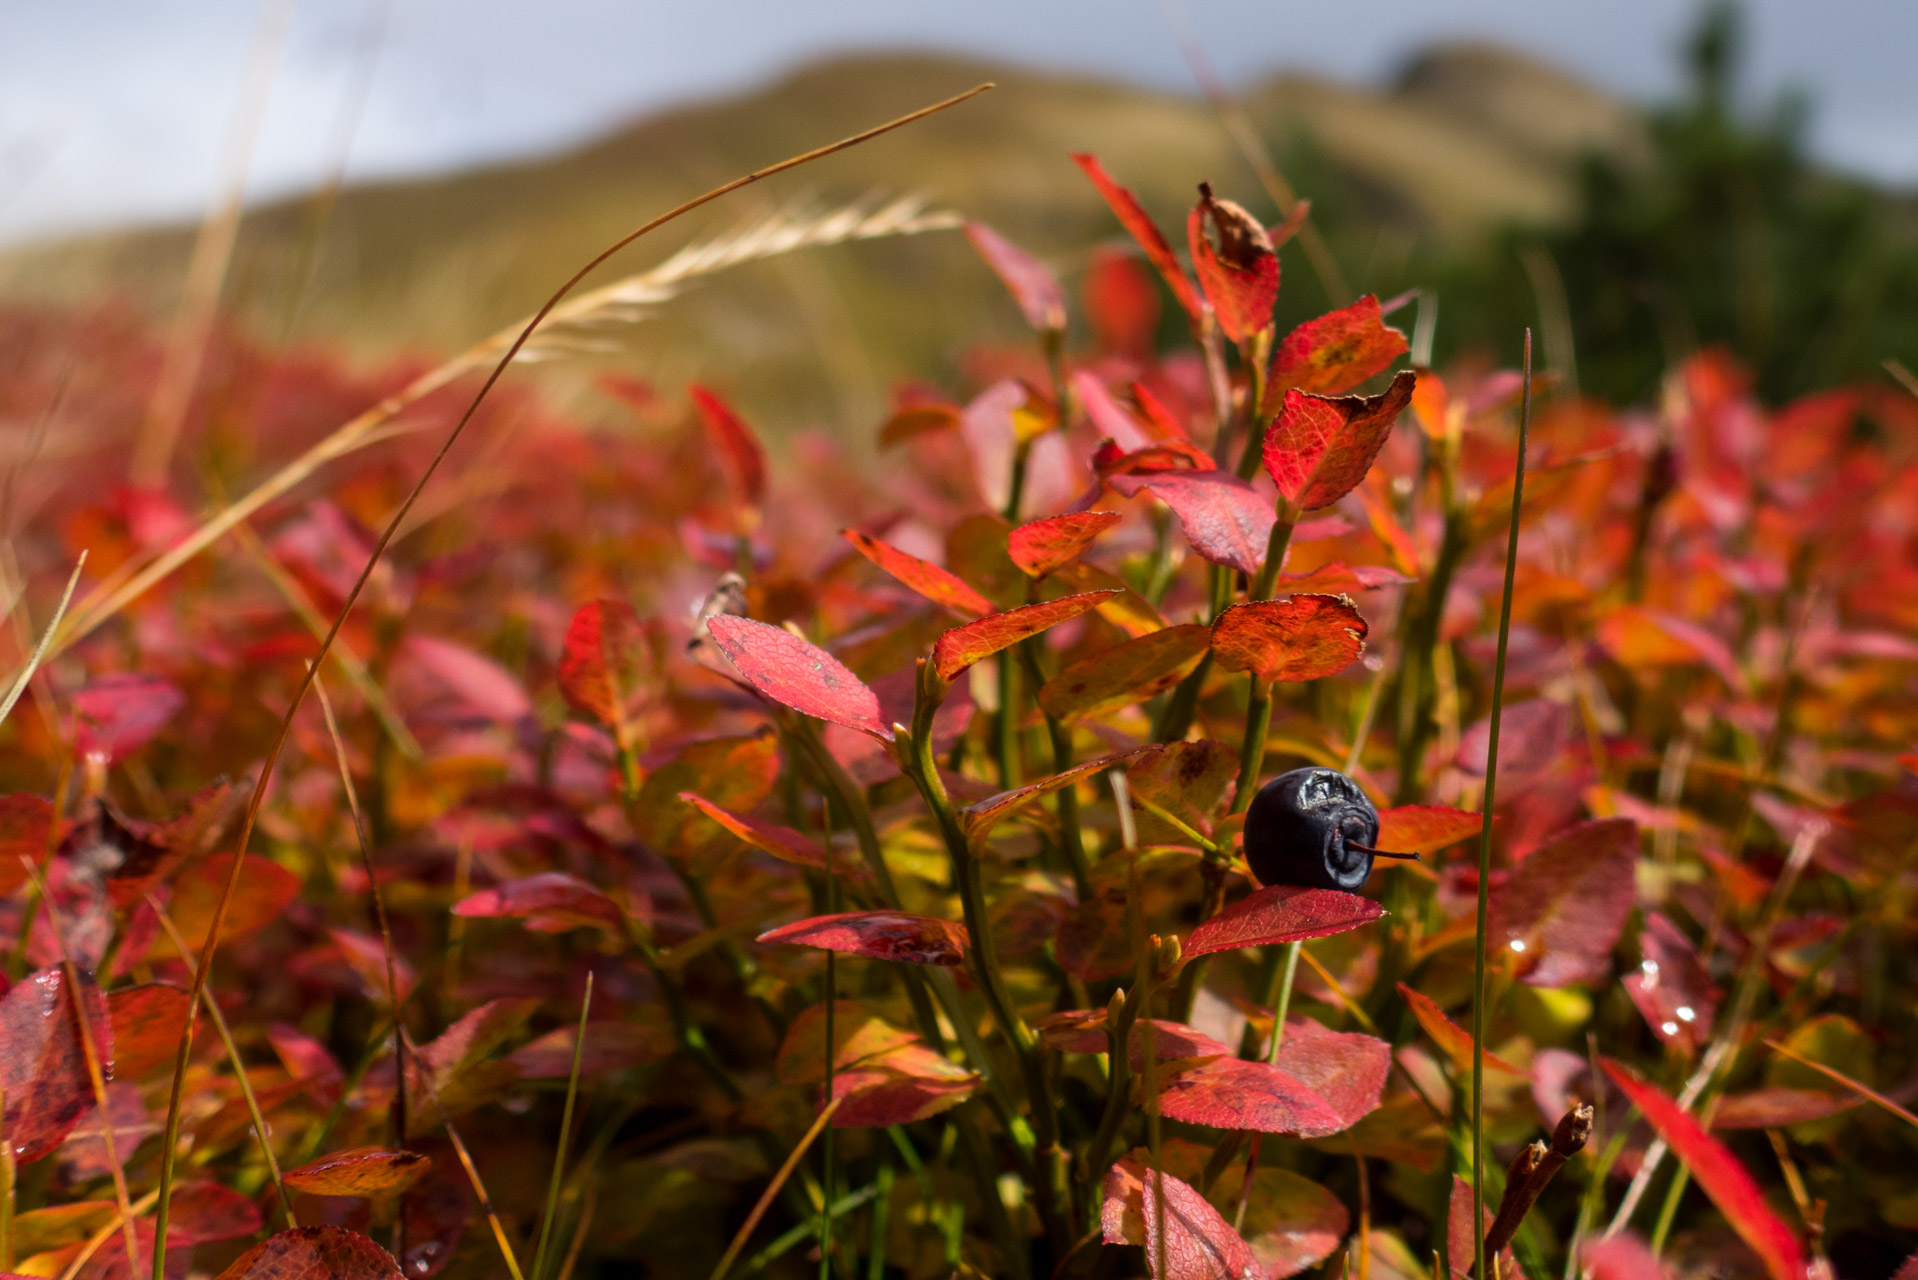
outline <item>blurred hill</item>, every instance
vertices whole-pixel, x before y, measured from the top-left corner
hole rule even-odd
[[[457,349],[523,314],[597,249],[643,218],[730,177],[991,78],[1000,88],[950,113],[740,194],[628,251],[605,278],[657,262],[678,246],[796,203],[823,210],[864,196],[911,194],[992,224],[1049,260],[1070,282],[1087,249],[1119,233],[1066,153],[1093,150],[1173,229],[1203,177],[1268,218],[1276,213],[1203,101],[1088,79],[926,55],[869,55],[816,63],[758,91],[661,112],[564,154],[440,176],[348,186],[319,220],[313,199],[290,199],[248,211],[227,284],[226,306],[248,330],[268,339],[337,341],[357,357]],[[1373,90],[1290,73],[1253,88],[1241,102],[1297,188],[1310,197],[1355,288],[1384,292],[1406,286],[1419,264],[1485,252],[1505,226],[1562,227],[1577,215],[1579,162],[1594,154],[1627,171],[1643,164],[1649,141],[1636,111],[1552,68],[1498,48],[1464,44],[1425,52],[1390,86]],[[688,377],[716,379],[771,429],[837,422],[863,434],[899,377],[947,377],[965,339],[1019,333],[1016,313],[960,236],[948,233],[803,252],[713,278],[618,337],[621,350],[600,360],[674,390]],[[137,228],[0,252],[0,300],[73,304],[117,295],[160,318],[172,314],[195,228]],[[1303,260],[1288,251],[1281,321],[1314,313],[1327,305]]]

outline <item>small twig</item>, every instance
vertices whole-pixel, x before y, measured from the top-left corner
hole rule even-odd
[[[1584,1148],[1592,1132],[1594,1111],[1590,1104],[1581,1104],[1566,1114],[1555,1129],[1550,1146],[1536,1141],[1525,1148],[1511,1165],[1504,1195],[1496,1217],[1485,1237],[1484,1250],[1486,1257],[1495,1258],[1511,1243],[1524,1218],[1546,1186],[1569,1159]]]

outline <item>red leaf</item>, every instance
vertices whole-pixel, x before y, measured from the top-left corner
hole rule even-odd
[[[932,917],[884,910],[833,914],[804,919],[760,934],[758,942],[793,944],[859,955],[869,958],[907,963],[955,966],[962,964],[969,943],[964,925]]]
[[[526,928],[534,932],[555,933],[583,927],[601,929],[615,938],[624,937],[628,915],[612,898],[579,878],[565,872],[548,872],[507,882],[475,894],[454,905],[453,913],[465,918],[502,918],[523,920]]]
[[[156,982],[118,988],[106,996],[111,1029],[113,1077],[120,1080],[134,1080],[164,1061],[172,1061],[187,1021],[188,992],[170,984]]]
[[[826,850],[802,832],[780,825],[732,813],[691,792],[679,792],[678,798],[692,805],[744,842],[783,861],[820,870],[827,869]],[[838,859],[833,869],[842,874],[859,875],[865,870],[857,864]]]
[[[0,795],[0,897],[8,896],[29,879],[27,867],[22,858],[36,865],[45,860],[51,845],[53,814],[51,803],[42,796],[24,793]]]
[[[580,1054],[580,1072],[584,1076],[648,1065],[669,1056],[676,1047],[670,1032],[662,1027],[629,1022],[599,1021],[587,1024],[584,1050]],[[567,1079],[571,1073],[578,1030],[576,1026],[561,1026],[519,1048],[509,1056],[521,1079]]]
[[[441,1082],[449,1081],[514,1037],[538,1008],[540,1002],[534,998],[502,999],[488,1001],[464,1014],[436,1038],[420,1048],[417,1062]]]
[[[1047,1046],[1060,1052],[1098,1054],[1109,1053],[1108,1011],[1104,1009],[1069,1010],[1049,1016],[1036,1029]],[[1190,1058],[1232,1056],[1230,1047],[1183,1023],[1155,1018],[1150,1020],[1154,1059],[1161,1062]],[[1145,1020],[1138,1020],[1131,1028],[1127,1057],[1135,1068],[1142,1068],[1145,1058]]]
[[[339,1227],[310,1227],[285,1230],[247,1251],[222,1272],[216,1280],[403,1280],[401,1271],[389,1253],[367,1237]]]
[[[1504,707],[1501,724],[1501,775],[1539,772],[1550,767],[1557,759],[1571,724],[1571,713],[1565,704],[1546,698],[1534,698]],[[1489,751],[1489,722],[1489,718],[1474,722],[1461,735],[1457,761],[1461,769],[1481,777],[1485,774]]]
[[[889,1050],[833,1077],[833,1096],[843,1100],[832,1121],[835,1128],[885,1127],[923,1119],[954,1107],[977,1091],[980,1076],[916,1042]]]
[[[1015,299],[1029,325],[1040,332],[1061,331],[1066,327],[1066,309],[1063,289],[1052,272],[1034,256],[1009,242],[984,223],[972,221],[965,225],[965,234]]]
[[[1201,305],[1191,283],[1178,263],[1168,242],[1139,203],[1131,191],[1113,181],[1094,155],[1076,152],[1072,158],[1093,183],[1123,226],[1139,245],[1148,259],[1160,273],[1188,315],[1196,322],[1201,314]]]
[[[1520,962],[1525,983],[1542,987],[1601,979],[1635,902],[1635,870],[1639,842],[1636,824],[1626,818],[1583,822],[1561,832],[1527,856],[1492,894],[1489,930],[1496,943]]]
[[[217,1242],[253,1234],[261,1228],[261,1214],[252,1201],[227,1187],[211,1181],[194,1181],[176,1189],[169,1201],[169,1246]]]
[[[1040,519],[1015,528],[1007,537],[1010,559],[1027,575],[1038,579],[1078,557],[1100,534],[1122,522],[1123,514],[1116,512],[1094,510],[1066,514]]]
[[[951,681],[975,663],[1061,623],[1077,617],[1120,594],[1116,589],[1076,594],[991,615],[944,632],[935,643],[932,656],[934,668],[942,679]]]
[[[1473,1050],[1471,1033],[1453,1022],[1437,1003],[1422,993],[1402,982],[1397,984],[1399,993],[1413,1013],[1420,1026],[1433,1041],[1451,1060],[1456,1071],[1469,1075],[1473,1064]],[[1487,1067],[1515,1076],[1527,1075],[1487,1050],[1484,1059]]]
[[[83,757],[97,757],[110,764],[120,761],[150,741],[183,706],[186,698],[177,687],[160,678],[132,673],[112,673],[95,678],[72,697],[76,723],[75,750]]]
[[[835,1071],[848,1069],[878,1056],[919,1041],[919,1035],[893,1025],[855,1001],[843,1000],[832,1003]],[[776,1078],[787,1084],[815,1083],[824,1080],[826,1004],[811,1005],[792,1022],[776,1056],[774,1068]]]
[[[736,504],[746,508],[757,508],[763,500],[766,486],[765,464],[762,450],[752,431],[730,406],[712,391],[698,384],[689,386],[689,392],[729,484]]]
[[[1179,519],[1182,532],[1195,552],[1207,560],[1255,575],[1262,564],[1276,517],[1269,504],[1249,483],[1221,471],[1180,471],[1153,471],[1142,475],[1112,475],[1107,483],[1129,498],[1145,488],[1167,504]]]
[[[1369,627],[1352,603],[1341,596],[1297,595],[1288,598],[1231,605],[1215,620],[1212,630],[1212,649],[1223,670],[1252,672],[1261,682],[1314,680],[1338,674],[1361,656]]]
[[[1272,360],[1263,412],[1274,414],[1288,389],[1321,395],[1339,395],[1373,377],[1410,349],[1403,333],[1384,324],[1379,303],[1374,295],[1366,295],[1356,302],[1298,325],[1279,343]]]
[[[1716,992],[1691,940],[1667,918],[1658,912],[1647,912],[1639,941],[1642,960],[1639,971],[1623,978],[1624,988],[1659,1039],[1686,1052],[1698,1052],[1707,1042],[1716,1011]]]
[[[82,1115],[95,1105],[75,1011],[75,1004],[59,967],[31,973],[0,997],[0,1090],[4,1090],[4,1112],[0,1114],[0,1132],[22,1164],[40,1159],[58,1147]],[[83,976],[79,982],[95,1045],[104,1061],[111,1061],[110,1027],[105,1003],[93,982]]]
[[[1188,959],[1221,951],[1306,940],[1342,933],[1377,920],[1386,913],[1377,903],[1353,894],[1288,885],[1274,885],[1259,890],[1196,927],[1186,940],[1181,953]]]
[[[889,743],[893,735],[880,719],[879,701],[873,691],[830,654],[782,628],[744,618],[721,615],[708,620],[709,631],[735,667],[757,691],[770,700],[807,715],[858,730]]]
[[[1701,664],[1708,667],[1734,692],[1743,691],[1748,685],[1729,647],[1714,634],[1677,616],[1641,606],[1625,605],[1613,610],[1598,623],[1597,640],[1616,661],[1631,669]]]
[[[1062,772],[1028,785],[993,795],[960,810],[959,814],[968,837],[976,842],[984,839],[995,825],[1029,803],[1050,794],[1123,760],[1133,758],[1153,748],[1142,748],[1132,751],[1112,754],[1082,762]]]
[[[1099,246],[1092,251],[1082,282],[1082,300],[1088,322],[1103,349],[1140,360],[1151,356],[1161,313],[1160,299],[1149,275],[1130,251],[1110,246]]]
[[[376,1147],[360,1147],[335,1152],[283,1173],[282,1180],[287,1187],[312,1195],[371,1197],[397,1194],[413,1184],[431,1166],[430,1158],[416,1152]]]
[[[1323,397],[1294,390],[1286,392],[1282,407],[1268,429],[1263,444],[1263,464],[1282,495],[1297,511],[1308,512],[1330,506],[1358,486],[1365,478],[1399,414],[1410,403],[1417,376],[1409,370],[1397,374],[1386,391],[1376,396]]]
[[[933,602],[956,612],[983,615],[993,613],[995,608],[991,601],[963,580],[947,570],[855,530],[844,530],[843,535],[864,557],[903,584]]]
[[[1271,324],[1280,281],[1280,265],[1261,224],[1235,202],[1215,198],[1206,184],[1200,184],[1201,199],[1187,217],[1188,244],[1199,283],[1218,320],[1221,331],[1234,343],[1244,343]],[[1211,224],[1212,237],[1207,235],[1207,222]]]
[[[1156,630],[1068,665],[1045,684],[1037,695],[1041,707],[1060,720],[1096,716],[1146,700],[1173,686],[1193,666],[1210,646],[1210,629],[1204,625],[1190,624]]]
[[[639,617],[628,603],[614,600],[596,600],[583,605],[574,615],[566,633],[558,668],[559,688],[570,706],[590,714],[623,738],[628,705],[642,686],[643,637]]]
[[[1805,1265],[1797,1236],[1769,1207],[1760,1188],[1743,1166],[1692,1117],[1655,1085],[1640,1078],[1631,1068],[1608,1058],[1600,1061],[1605,1071],[1658,1132],[1731,1225],[1760,1258],[1774,1280],[1803,1280]]]
[[[1433,853],[1482,833],[1483,814],[1437,805],[1405,805],[1379,811],[1380,824],[1376,847],[1387,852],[1416,852]]]
[[[1323,1262],[1340,1245],[1351,1223],[1345,1205],[1331,1191],[1288,1170],[1264,1167],[1256,1171],[1243,1227],[1244,1238],[1268,1280],[1282,1280]],[[1244,1179],[1236,1168],[1221,1179],[1216,1191],[1224,1203],[1236,1202]]]
[[[1310,1019],[1289,1020],[1276,1066],[1316,1092],[1340,1121],[1339,1130],[1347,1129],[1380,1106],[1392,1059],[1392,1047],[1377,1037],[1355,1032],[1335,1032]]]
[[[225,944],[247,936],[280,919],[301,891],[301,877],[277,862],[259,855],[247,855],[242,863],[240,875],[223,918],[220,937]],[[190,867],[173,882],[170,915],[180,935],[196,955],[205,943],[217,902],[232,866],[232,855],[217,855]]]
[[[1081,407],[1096,433],[1122,455],[1151,447],[1160,434],[1149,431],[1112,397],[1102,380],[1090,370],[1079,370],[1073,374],[1070,381]]]
[[[1159,1113],[1173,1120],[1219,1128],[1312,1137],[1327,1136],[1350,1126],[1319,1092],[1281,1068],[1265,1063],[1224,1056],[1166,1077],[1159,1086]]]
[[[1154,1280],[1251,1280],[1264,1274],[1259,1262],[1245,1242],[1198,1190],[1174,1176],[1149,1169],[1132,1155],[1117,1161],[1103,1179],[1101,1221],[1105,1243],[1143,1245]],[[1161,1252],[1164,1256],[1165,1275],[1158,1273]],[[1163,1219],[1164,1241],[1158,1238]]]
[[[1593,1280],[1666,1280],[1666,1275],[1657,1257],[1641,1237],[1629,1231],[1585,1242],[1579,1252],[1580,1262]],[[1902,1275],[1895,1280],[1906,1280]]]

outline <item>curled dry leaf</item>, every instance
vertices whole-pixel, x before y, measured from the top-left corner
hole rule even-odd
[[[1417,375],[1402,370],[1381,395],[1325,397],[1294,390],[1286,392],[1279,410],[1263,441],[1263,464],[1283,497],[1299,512],[1310,512],[1332,505],[1363,482],[1398,416],[1411,401]]]
[[[1377,297],[1368,294],[1351,304],[1302,323],[1279,342],[1273,356],[1262,409],[1268,416],[1278,412],[1288,390],[1327,396],[1341,395],[1377,374],[1410,349],[1404,333],[1384,324]]]
[[[1774,1280],[1804,1280],[1804,1259],[1797,1235],[1771,1208],[1758,1184],[1732,1154],[1664,1092],[1622,1063],[1603,1058],[1600,1065],[1658,1132],[1731,1225],[1759,1257]]]
[[[1043,577],[1082,554],[1098,536],[1123,521],[1123,515],[1117,512],[1092,510],[1042,518],[1014,528],[1008,535],[1008,552],[1013,563],[1024,573],[1034,578]]]
[[[1059,332],[1066,327],[1066,305],[1064,291],[1054,273],[1031,254],[1008,241],[984,223],[973,221],[966,224],[965,235],[1012,295],[1029,325],[1040,332]]]
[[[1262,682],[1314,680],[1334,675],[1351,665],[1362,654],[1369,627],[1352,602],[1342,596],[1296,595],[1287,598],[1231,605],[1219,615],[1212,626],[1212,649],[1220,666],[1226,670],[1250,672]]]
[[[1233,475],[1218,471],[1157,470],[1137,475],[1111,475],[1107,482],[1128,498],[1145,489],[1166,503],[1180,521],[1182,532],[1194,551],[1206,560],[1255,575],[1261,566],[1276,517],[1269,502],[1248,483]]]
[[[1263,1274],[1258,1259],[1222,1215],[1193,1186],[1167,1173],[1151,1170],[1136,1156],[1123,1156],[1105,1175],[1102,1189],[1101,1224],[1103,1240],[1109,1244],[1143,1245],[1154,1280],[1251,1280]],[[1164,1256],[1165,1274],[1159,1274],[1160,1255]],[[1161,1221],[1165,1235],[1160,1240]]]
[[[404,1191],[420,1178],[431,1165],[430,1157],[411,1151],[368,1146],[334,1152],[283,1173],[282,1180],[287,1187],[312,1195],[331,1196],[375,1197],[393,1195]]]
[[[1160,274],[1190,318],[1196,323],[1202,313],[1201,303],[1190,281],[1177,261],[1170,245],[1130,190],[1116,183],[1106,172],[1097,158],[1091,154],[1075,153],[1071,157],[1092,182],[1127,232],[1131,235]]]
[[[904,585],[932,602],[959,613],[980,616],[992,613],[995,608],[992,602],[969,584],[948,570],[912,555],[878,539],[854,530],[845,530],[842,535],[865,558]]]
[[[1262,224],[1235,202],[1215,197],[1208,184],[1200,184],[1200,200],[1188,216],[1187,237],[1196,275],[1227,339],[1243,344],[1270,325],[1280,283],[1280,265]]]
[[[1186,940],[1181,952],[1187,959],[1239,948],[1294,942],[1346,932],[1377,920],[1386,913],[1379,904],[1363,897],[1334,890],[1275,885],[1257,891],[1196,927]]]
[[[964,924],[911,913],[883,910],[832,914],[799,920],[759,935],[758,942],[800,945],[903,963],[955,966],[962,964],[969,944]]]
[[[639,618],[629,603],[615,600],[595,600],[580,607],[573,616],[565,636],[558,667],[558,686],[569,705],[598,719],[624,744],[627,709],[643,683],[644,639]]]
[[[282,1231],[242,1254],[216,1280],[402,1280],[402,1274],[392,1255],[364,1235],[339,1227],[310,1227]]]
[[[453,906],[454,914],[468,918],[501,918],[522,920],[526,928],[534,932],[556,933],[578,928],[597,928],[617,938],[625,934],[627,914],[610,896],[577,877],[565,872],[549,872],[510,881],[472,895]]]
[[[716,616],[707,623],[712,635],[737,670],[762,696],[803,714],[858,730],[888,743],[894,735],[881,720],[879,702],[874,692],[832,655],[782,628],[745,618]]]
[[[1118,595],[1118,591],[1097,591],[1071,595],[990,615],[943,633],[935,643],[932,655],[934,668],[942,679],[950,681],[979,661],[1063,622],[1080,616]]]
[[[1052,716],[1064,720],[1098,716],[1151,698],[1173,686],[1195,665],[1210,646],[1211,628],[1194,623],[1159,629],[1072,663],[1048,680],[1037,695],[1040,705]]]

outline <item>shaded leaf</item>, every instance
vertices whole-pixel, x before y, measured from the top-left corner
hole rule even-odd
[[[766,486],[766,470],[763,452],[752,430],[725,401],[708,388],[693,383],[689,388],[689,393],[726,478],[736,505],[754,509],[763,502]]]
[[[1635,902],[1635,874],[1639,830],[1629,818],[1583,822],[1561,832],[1527,856],[1491,894],[1490,937],[1517,962],[1524,982],[1538,987],[1601,979]]]
[[[1462,1280],[1473,1272],[1476,1262],[1477,1242],[1494,1220],[1494,1212],[1490,1204],[1481,1205],[1482,1221],[1479,1231],[1474,1232],[1472,1224],[1472,1208],[1473,1192],[1471,1183],[1455,1174],[1448,1206],[1447,1229],[1447,1264],[1451,1275]],[[1509,1247],[1500,1252],[1498,1263],[1501,1274],[1523,1278],[1524,1273],[1520,1271]]]
[[[919,1035],[895,1026],[855,1001],[845,1000],[833,1002],[834,1070],[848,1069],[863,1061],[919,1041]],[[818,1004],[805,1009],[791,1024],[775,1058],[775,1075],[782,1083],[795,1084],[816,1083],[825,1077],[826,1005]]]
[[[1414,580],[1394,569],[1381,566],[1364,565],[1354,567],[1334,562],[1305,573],[1292,574],[1282,573],[1277,576],[1274,587],[1275,595],[1302,594],[1350,595],[1358,591],[1408,583]]]
[[[1306,940],[1345,932],[1379,919],[1386,913],[1378,903],[1359,896],[1332,890],[1276,885],[1260,889],[1195,928],[1185,941],[1182,952],[1186,959],[1228,950]]]
[[[1716,992],[1693,944],[1663,913],[1647,912],[1639,940],[1641,959],[1639,971],[1623,978],[1624,988],[1659,1039],[1686,1052],[1697,1052],[1707,1043],[1716,1010]]]
[[[1712,1114],[1711,1125],[1714,1130],[1740,1130],[1781,1128],[1828,1118],[1862,1104],[1863,1099],[1855,1095],[1777,1086],[1768,1086],[1722,1098]]]
[[[1103,715],[1121,707],[1144,701],[1174,686],[1211,646],[1211,628],[1196,623],[1159,629],[1071,663],[1046,682],[1037,695],[1040,705],[1052,716],[1064,720]]]
[[[297,874],[273,860],[259,855],[246,855],[221,925],[221,941],[226,944],[248,936],[279,919],[300,893],[301,879]],[[204,945],[221,891],[234,862],[232,855],[216,855],[191,866],[173,881],[169,912],[179,934],[196,955]],[[171,943],[163,943],[165,950],[171,953]]]
[[[934,603],[963,614],[984,615],[995,611],[992,602],[963,580],[946,569],[914,556],[878,539],[854,530],[845,530],[842,535],[868,560],[904,585]]]
[[[1565,704],[1548,698],[1535,698],[1504,706],[1501,722],[1500,776],[1536,773],[1549,768],[1557,759],[1571,725],[1571,712]],[[1475,722],[1461,734],[1457,760],[1461,769],[1481,777],[1485,774],[1489,750],[1489,718]]]
[[[1411,401],[1416,374],[1401,370],[1386,391],[1376,396],[1321,397],[1296,390],[1287,391],[1278,413],[1267,430],[1262,447],[1263,464],[1282,495],[1297,511],[1308,512],[1330,506],[1358,486],[1364,479],[1398,416]]]
[[[958,428],[960,420],[960,409],[956,406],[945,402],[926,401],[903,404],[896,408],[881,427],[878,438],[879,446],[884,449],[921,435]]]
[[[469,918],[501,918],[522,920],[526,928],[535,932],[556,933],[578,928],[598,928],[615,937],[625,936],[627,913],[605,893],[568,872],[548,872],[511,881],[474,894],[453,906],[454,914]]]
[[[942,679],[950,681],[977,662],[1058,624],[1080,616],[1117,595],[1116,590],[1076,594],[993,614],[943,633],[935,643],[932,658],[935,669]]]
[[[1410,349],[1404,333],[1384,324],[1377,297],[1367,294],[1351,304],[1302,323],[1279,342],[1272,359],[1263,411],[1269,415],[1275,412],[1288,390],[1331,396],[1345,393],[1378,373]]]
[[[1630,1231],[1586,1241],[1579,1250],[1579,1261],[1594,1280],[1667,1280],[1658,1258],[1641,1237]]]
[[[566,633],[558,666],[558,684],[569,706],[589,714],[623,738],[628,707],[643,683],[644,640],[639,617],[629,604],[615,600],[596,600],[581,606],[574,615]]]
[[[531,998],[502,998],[488,1001],[463,1015],[433,1040],[419,1048],[417,1062],[443,1083],[478,1063],[517,1034],[539,1006],[539,1001]]]
[[[1600,1065],[1658,1132],[1731,1225],[1759,1257],[1774,1280],[1802,1280],[1805,1266],[1797,1235],[1772,1210],[1751,1174],[1690,1115],[1655,1085],[1641,1078],[1630,1068],[1607,1057]]]
[[[359,1147],[331,1153],[283,1173],[282,1180],[286,1186],[311,1195],[371,1197],[393,1195],[405,1191],[426,1172],[432,1162],[427,1156],[411,1151],[377,1147]]]
[[[1212,626],[1212,649],[1221,668],[1252,673],[1262,682],[1315,680],[1339,673],[1360,657],[1369,626],[1350,601],[1341,596],[1297,595],[1286,598],[1231,605],[1219,615]]]
[[[1040,332],[1062,331],[1066,324],[1065,294],[1055,275],[1033,255],[1011,243],[983,222],[970,221],[965,224],[965,235],[1012,295],[1029,325]]]
[[[1246,1243],[1198,1190],[1172,1175],[1150,1169],[1134,1156],[1123,1156],[1105,1175],[1102,1187],[1101,1226],[1105,1243],[1142,1245],[1155,1280],[1251,1280],[1261,1275],[1260,1264]],[[1160,1254],[1164,1255],[1165,1275],[1158,1274]],[[1165,1236],[1160,1241],[1161,1220]]]
[[[993,795],[959,810],[959,816],[968,837],[975,842],[983,840],[997,824],[1030,803],[1124,760],[1136,757],[1154,748],[1142,748],[1137,750],[1112,754],[1082,762],[1066,770],[1025,786]]]
[[[805,834],[788,827],[733,813],[691,792],[680,792],[678,798],[695,807],[747,844],[783,861],[820,870],[827,870],[826,850]],[[869,873],[856,863],[846,859],[838,859],[834,867],[835,872],[856,876]]]
[[[96,677],[72,696],[76,724],[75,751],[83,757],[94,757],[111,764],[125,758],[154,738],[184,705],[186,696],[172,684],[157,677],[131,673],[113,673]]]
[[[647,1065],[667,1057],[677,1048],[669,1027],[624,1021],[598,1021],[587,1024],[584,1049],[580,1052],[580,1070],[582,1077]],[[578,1025],[560,1026],[521,1047],[509,1056],[521,1079],[565,1079],[570,1077],[578,1034]]]
[[[1235,343],[1244,343],[1270,325],[1280,283],[1280,266],[1262,225],[1237,203],[1215,197],[1207,185],[1200,184],[1201,199],[1188,216],[1187,240],[1197,278],[1225,336]]]
[[[964,924],[897,911],[867,911],[824,915],[798,921],[758,935],[758,942],[800,945],[854,954],[875,959],[907,963],[952,966],[962,964],[969,943]]]
[[[403,1280],[401,1271],[389,1253],[367,1237],[339,1227],[309,1227],[281,1231],[237,1258],[216,1280]]]
[[[136,1079],[162,1062],[171,1062],[186,1026],[189,993],[177,986],[155,982],[119,988],[107,994],[106,999],[111,1029],[113,1075],[120,1080]]]
[[[1118,219],[1162,276],[1189,317],[1196,322],[1201,313],[1200,301],[1189,280],[1178,263],[1168,242],[1130,190],[1117,184],[1106,172],[1096,157],[1085,153],[1074,153],[1071,157],[1087,175]]]
[[[1221,471],[1158,471],[1139,475],[1111,475],[1108,480],[1114,489],[1131,498],[1144,488],[1167,504],[1179,520],[1182,532],[1194,551],[1206,560],[1256,575],[1262,562],[1276,517],[1269,502],[1248,483]]]
[[[10,895],[29,879],[27,863],[38,865],[45,859],[51,846],[53,814],[51,803],[44,797],[26,793],[0,794],[0,897]]]
[[[1014,528],[1007,537],[1010,559],[1024,573],[1035,578],[1043,577],[1082,554],[1100,534],[1122,522],[1123,515],[1117,512],[1093,510],[1046,517]]]
[[[871,689],[830,654],[782,628],[744,618],[717,615],[708,624],[711,634],[746,680],[765,697],[801,713],[864,732],[888,742],[893,732],[881,722],[878,699]]]
[[[1414,852],[1433,853],[1480,834],[1483,826],[1483,814],[1439,805],[1406,805],[1381,810],[1376,847],[1387,852]]]
[[[1282,1280],[1323,1262],[1337,1249],[1351,1222],[1344,1203],[1328,1189],[1286,1169],[1263,1167],[1256,1170],[1241,1231],[1254,1257],[1269,1280]],[[1237,1203],[1243,1181],[1241,1169],[1236,1168],[1222,1178],[1215,1191],[1222,1203]]]

